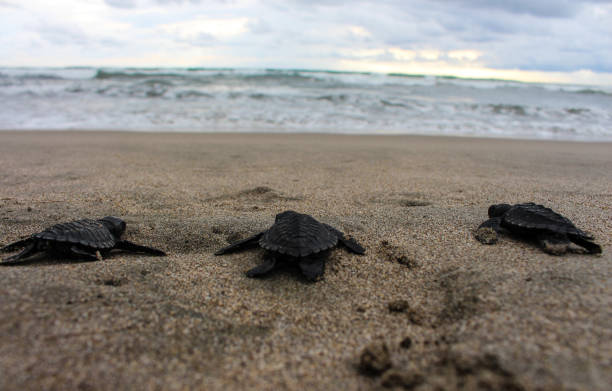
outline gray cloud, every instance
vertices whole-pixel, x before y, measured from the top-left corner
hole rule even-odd
[[[426,7],[431,6],[431,3],[438,3],[448,9],[462,9],[466,11],[475,12],[491,10],[499,10],[513,14],[526,14],[541,17],[567,17],[575,15],[583,6],[594,3],[612,3],[612,0],[433,0],[420,4]],[[372,3],[366,0],[347,1],[345,0],[288,0],[291,2],[303,6],[317,6],[340,7],[347,6],[354,7],[358,7],[363,4]],[[407,12],[419,12],[417,6],[419,2],[402,0],[380,0],[374,3],[379,6],[391,6],[397,9],[402,9]]]
[[[495,2],[496,6],[480,0],[463,0],[451,4],[447,1],[427,2],[417,1],[376,3],[375,7],[365,2],[350,10],[350,17],[344,20],[358,20],[372,32],[372,41],[378,41],[381,45],[397,46],[407,50],[434,48],[447,51],[468,49],[481,51],[483,55],[479,60],[489,67],[509,69],[570,71],[589,69],[612,72],[612,54],[609,50],[612,44],[612,28],[608,22],[612,16],[611,1],[560,2],[557,11],[551,1],[535,2],[529,1]],[[601,6],[596,12],[591,6]],[[376,8],[383,12],[376,13]]]
[[[104,0],[104,2],[108,5],[112,7],[121,8],[133,8],[137,5],[135,0]]]
[[[111,37],[97,37],[91,36],[82,30],[72,26],[65,26],[47,23],[41,21],[35,30],[40,34],[41,39],[48,43],[64,47],[75,46],[85,47],[91,50],[96,47],[122,46],[122,42],[121,41]]]
[[[195,4],[200,4],[206,1],[202,0],[151,0],[150,3],[161,4],[175,4],[173,5],[186,3]],[[222,3],[226,3],[226,1],[221,0],[217,0],[215,1],[218,2]],[[215,0],[211,0],[214,2]]]
[[[449,55],[453,51],[469,51],[481,53],[476,65],[489,68],[558,71],[572,71],[587,69],[603,72],[612,72],[612,0],[519,0],[497,1],[473,0],[383,0],[376,1],[296,0],[224,1],[220,0],[104,0],[112,17],[101,15],[95,29],[87,28],[89,21],[78,24],[78,17],[68,19],[58,14],[53,20],[45,10],[22,4],[23,10],[6,8],[12,15],[11,22],[19,17],[32,22],[13,28],[0,17],[0,32],[30,39],[35,32],[37,44],[65,49],[70,46],[84,47],[92,44],[98,48],[118,48],[112,54],[121,58],[133,58],[136,54],[153,53],[156,57],[170,53],[205,53],[220,59],[217,66],[232,66],[234,60],[246,65],[270,67],[283,65],[299,67],[306,62],[324,67],[342,60],[393,62],[404,65],[420,60],[419,51],[439,50],[438,60],[454,66],[466,61]],[[218,21],[246,19],[246,32],[234,34],[216,34],[215,28],[224,28]],[[414,60],[393,54],[396,49],[417,53]],[[199,29],[199,21],[205,24],[207,19],[217,20],[213,27]],[[0,7],[15,5],[12,1],[0,0]],[[181,30],[181,22],[190,22],[186,30]],[[75,57],[86,56],[90,53],[76,52]],[[75,0],[74,7],[87,6]]]
[[[581,6],[580,1],[572,0],[541,0],[537,1],[531,0],[512,0],[498,1],[476,0],[436,0],[449,5],[459,5],[463,8],[473,10],[488,10],[495,9],[514,14],[524,14],[547,18],[550,17],[569,17],[576,14]]]
[[[231,3],[231,0],[103,0],[106,4],[112,7],[130,9],[130,8],[143,7],[151,5],[167,5],[190,4],[199,4],[207,2],[224,3]]]
[[[12,2],[8,1],[4,1],[0,0],[0,8],[21,8],[21,6],[17,3]]]

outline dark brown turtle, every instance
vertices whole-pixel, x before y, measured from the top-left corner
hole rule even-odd
[[[25,247],[21,252],[3,260],[0,265],[4,265],[17,263],[37,253],[45,251],[63,256],[75,257],[93,261],[109,254],[111,250],[118,249],[127,251],[144,253],[159,256],[166,256],[164,252],[157,249],[136,244],[120,238],[126,228],[126,224],[122,219],[112,216],[108,216],[98,220],[86,219],[57,224],[27,238],[8,245],[0,249],[0,251],[8,252]]]
[[[546,207],[532,203],[524,203],[515,205],[503,204],[491,205],[488,210],[489,219],[479,226],[476,235],[477,239],[486,244],[494,244],[497,240],[497,233],[508,232],[529,239],[537,240],[545,252],[555,255],[564,254],[568,249],[571,242],[583,247],[591,254],[598,254],[602,252],[601,247],[593,242],[593,237],[579,229],[567,218]]]
[[[258,245],[267,250],[262,264],[246,272],[248,277],[257,277],[265,275],[276,267],[277,261],[282,260],[297,263],[305,277],[310,280],[314,280],[323,275],[326,260],[329,255],[331,249],[340,244],[344,245],[349,251],[359,254],[364,254],[366,250],[353,239],[347,239],[342,232],[326,224],[320,222],[306,214],[302,214],[292,211],[286,211],[276,215],[275,222],[269,229],[220,249],[214,255],[220,255],[240,250]]]

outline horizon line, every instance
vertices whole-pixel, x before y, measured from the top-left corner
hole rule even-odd
[[[99,65],[75,65],[59,66],[55,65],[45,66],[21,65],[0,65],[0,68],[9,69],[45,69],[121,69],[144,70],[169,69],[178,69],[190,71],[224,71],[247,70],[276,71],[287,71],[317,73],[340,74],[367,75],[382,75],[392,77],[419,78],[426,78],[431,77],[451,80],[455,79],[462,80],[503,82],[511,82],[523,84],[556,84],[580,86],[598,86],[605,87],[610,85],[600,83],[598,84],[589,84],[566,81],[532,81],[509,78],[483,77],[473,77],[463,76],[447,73],[439,73],[441,74],[420,72],[415,73],[407,72],[390,72],[368,71],[314,68],[288,67],[237,67],[215,66],[210,67],[198,66],[173,66],[169,65],[157,66],[121,66],[113,65],[109,66]],[[536,71],[544,73],[549,71]]]

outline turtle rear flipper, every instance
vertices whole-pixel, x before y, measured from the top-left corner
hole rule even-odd
[[[136,244],[132,242],[125,240],[121,240],[116,242],[114,248],[132,252],[140,253],[144,253],[159,256],[166,256],[166,253],[164,251],[154,248],[146,246]]]
[[[262,230],[262,232],[242,240],[240,240],[230,245],[225,247],[218,250],[213,254],[220,255],[241,250],[247,248],[257,245],[261,236],[266,232]]]
[[[568,250],[571,242],[567,238],[554,235],[541,235],[538,237],[538,241],[543,251],[549,254],[554,255],[561,255],[565,254]]]
[[[322,224],[325,226],[332,232],[337,236],[339,242],[344,246],[351,252],[361,255],[365,254],[365,250],[355,239],[351,238],[346,238],[344,233],[333,227],[327,224]]]
[[[591,254],[601,254],[602,250],[601,246],[589,240],[587,236],[580,235],[574,234],[568,234],[568,238],[574,243],[583,247]]]
[[[320,256],[315,256],[302,259],[298,263],[303,275],[310,281],[315,281],[324,274],[326,255],[322,255]]]
[[[345,246],[348,250],[354,253],[361,255],[365,254],[365,250],[356,240],[352,238],[348,238],[348,239],[343,236],[338,238],[341,244]]]

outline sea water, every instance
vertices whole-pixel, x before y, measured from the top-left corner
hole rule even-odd
[[[64,129],[209,132],[311,132],[365,134],[414,134],[581,140],[612,140],[612,88],[558,84],[540,84],[498,80],[480,80],[435,76],[299,70],[254,69],[162,68],[157,69],[76,67],[72,68],[0,68],[0,130]]]

